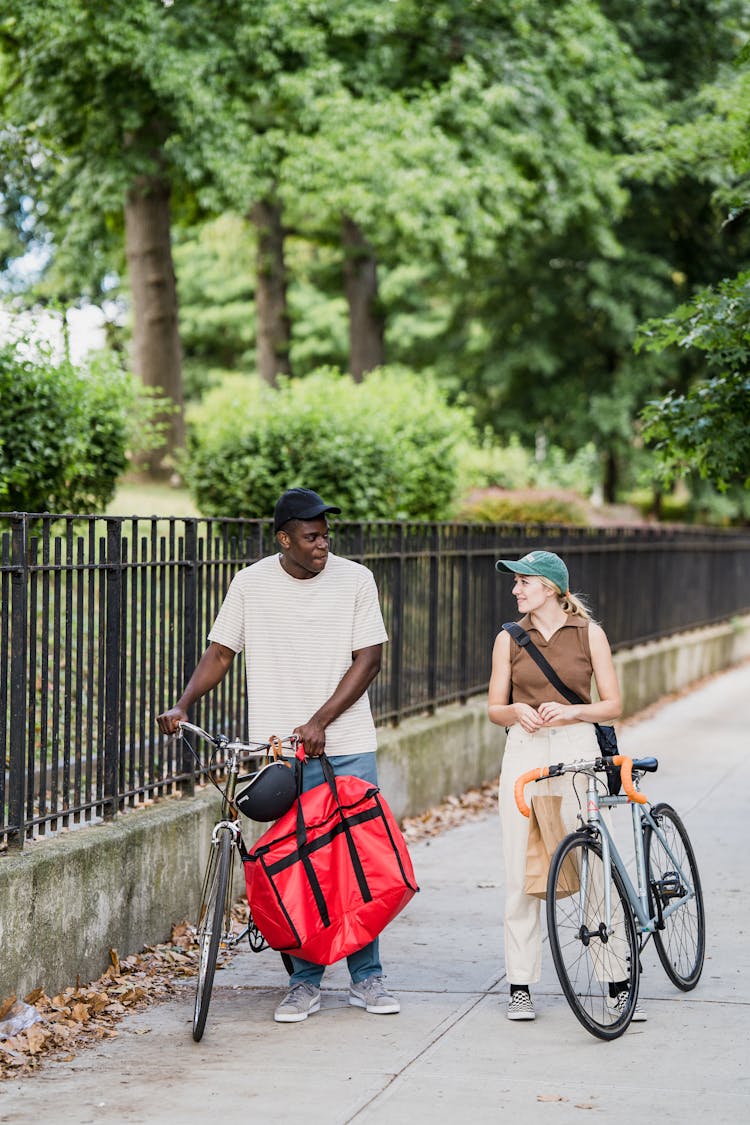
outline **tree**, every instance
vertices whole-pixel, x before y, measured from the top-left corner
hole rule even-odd
[[[643,412],[644,437],[652,443],[660,462],[662,478],[669,483],[682,474],[695,472],[723,492],[732,486],[750,487],[750,329],[750,274],[746,269],[698,291],[693,298],[661,318],[652,318],[641,326],[635,345],[640,352],[662,353],[675,350],[703,358],[682,386],[671,388],[663,398],[650,401]],[[750,51],[747,45],[737,58],[735,67],[701,90],[701,112],[688,122],[679,123],[655,138],[641,161],[651,176],[677,177],[689,170],[713,184],[712,205],[730,209],[721,231],[728,241],[732,240],[735,260],[747,260],[748,174],[750,167]]]
[[[186,399],[199,397],[207,385],[216,379],[218,371],[237,370],[248,372],[254,370],[255,344],[255,325],[253,315],[254,273],[257,250],[253,230],[244,216],[227,212],[218,217],[175,229],[173,253],[179,282],[180,304],[180,336],[184,359],[183,367]]]
[[[287,300],[287,271],[284,250],[284,233],[281,207],[267,198],[256,201],[251,207],[250,216],[256,230],[257,242],[256,291],[255,295],[257,334],[257,368],[262,379],[271,385],[276,385],[279,374],[291,374],[290,345],[291,331]]]
[[[661,462],[663,479],[670,484],[678,476],[694,471],[723,491],[732,485],[750,488],[750,272],[744,272],[713,289],[707,289],[667,317],[645,323],[639,334],[638,347],[659,352],[671,346],[700,350],[710,371],[716,369],[717,374],[696,381],[686,393],[671,392],[661,400],[649,403],[643,413],[645,423],[644,437],[653,444]]]
[[[277,167],[288,147],[294,144],[298,132],[316,127],[316,98],[326,86],[338,80],[327,62],[324,19],[325,6],[302,6],[289,0],[237,0],[217,11],[210,4],[204,18],[210,30],[200,29],[207,66],[206,98],[193,108],[198,126],[191,135],[194,162],[200,170],[202,200],[214,213],[226,208],[244,217],[253,227],[256,248],[255,279],[256,365],[263,379],[273,387],[279,376],[290,372],[290,319],[287,301],[287,268],[285,258],[287,226],[277,188]]]
[[[183,34],[195,15],[193,4],[171,6],[152,0],[119,0],[104,7],[86,0],[53,0],[41,7],[11,0],[0,28],[3,61],[1,99],[8,114],[34,142],[43,163],[32,193],[38,222],[52,232],[56,245],[56,269],[77,278],[80,290],[95,293],[124,240],[133,305],[133,366],[147,388],[161,388],[177,408],[165,417],[168,456],[183,443],[182,388],[175,277],[171,254],[170,207],[175,169],[179,167],[167,147],[185,111],[181,99],[188,77],[197,81],[196,68],[188,50],[178,55],[191,36]],[[170,471],[161,453],[149,457],[152,472]]]

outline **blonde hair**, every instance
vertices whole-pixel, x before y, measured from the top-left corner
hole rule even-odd
[[[574,594],[568,591],[567,593],[561,593],[558,586],[550,580],[541,576],[537,576],[542,584],[556,592],[559,604],[566,614],[574,616],[579,616],[588,621],[593,620],[590,609],[581,595]]]

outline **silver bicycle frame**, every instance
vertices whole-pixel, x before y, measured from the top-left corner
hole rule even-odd
[[[649,807],[632,802],[631,812],[635,857],[637,889],[634,885],[607,825],[600,815],[600,808],[609,808],[630,803],[626,795],[610,796],[599,795],[595,777],[588,775],[587,780],[586,815],[579,814],[579,818],[584,825],[592,825],[596,830],[601,842],[604,871],[609,872],[611,864],[617,869],[622,879],[640,933],[651,935],[657,928],[657,917],[650,917],[648,902],[648,881],[644,851],[642,826],[643,822],[649,824],[668,856],[687,891],[685,895],[674,901],[663,911],[662,917],[666,918],[692,898],[694,893],[691,883],[672,851],[661,828],[652,816]],[[608,932],[612,933],[611,890],[611,878],[604,877],[605,921]],[[585,902],[585,874],[581,872],[582,893],[581,901]]]

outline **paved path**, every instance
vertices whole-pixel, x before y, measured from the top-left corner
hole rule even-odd
[[[621,733],[621,746],[634,755],[657,754],[662,765],[644,788],[652,800],[667,799],[683,814],[695,847],[704,883],[708,930],[707,961],[697,990],[683,995],[668,982],[650,945],[644,955],[641,998],[650,1018],[610,1045],[594,1039],[578,1025],[562,998],[547,949],[535,1023],[515,1024],[505,1019],[506,987],[501,952],[501,843],[495,817],[468,824],[412,848],[421,891],[381,940],[388,981],[403,1003],[400,1016],[374,1017],[346,1004],[347,973],[341,965],[327,971],[321,1012],[299,1025],[276,1025],[271,1017],[286,980],[277,954],[242,952],[218,977],[207,1029],[200,1045],[190,1039],[192,991],[126,1019],[117,1039],[83,1052],[71,1062],[46,1065],[35,1077],[0,1085],[0,1122],[69,1125],[154,1122],[185,1125],[230,1119],[308,1125],[494,1122],[504,1116],[527,1125],[605,1119],[613,1125],[657,1116],[660,1121],[731,1123],[750,1120],[750,1070],[746,1061],[750,1026],[750,897],[746,887],[750,813],[747,776],[741,771],[750,748],[750,671],[747,665],[727,673]]]

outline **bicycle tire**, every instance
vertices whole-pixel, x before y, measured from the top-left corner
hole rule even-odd
[[[205,877],[198,922],[199,961],[193,1021],[193,1038],[197,1043],[202,1038],[210,1003],[215,972],[219,949],[225,927],[227,895],[231,862],[232,835],[229,830],[225,829],[220,832],[217,844],[212,846]]]
[[[688,874],[692,884],[693,896],[678,909],[661,921],[661,927],[654,932],[654,942],[658,956],[669,979],[682,991],[690,991],[695,987],[702,973],[705,954],[705,915],[701,883],[692,846],[683,823],[674,809],[666,802],[652,807],[651,814],[658,823],[683,874]],[[649,888],[649,901],[651,913],[661,919],[661,910],[677,895],[684,894],[686,889],[674,869],[674,865],[659,836],[647,822],[644,826],[644,848]]]
[[[636,929],[632,909],[619,872],[611,866],[611,930],[608,934],[604,921],[604,868],[601,843],[588,832],[577,832],[566,837],[559,845],[552,859],[548,881],[546,908],[548,932],[555,968],[565,997],[575,1016],[585,1029],[599,1039],[610,1041],[622,1035],[630,1024],[637,1000],[640,970]],[[625,1003],[617,1006],[610,985],[621,984],[620,992],[627,990]]]

